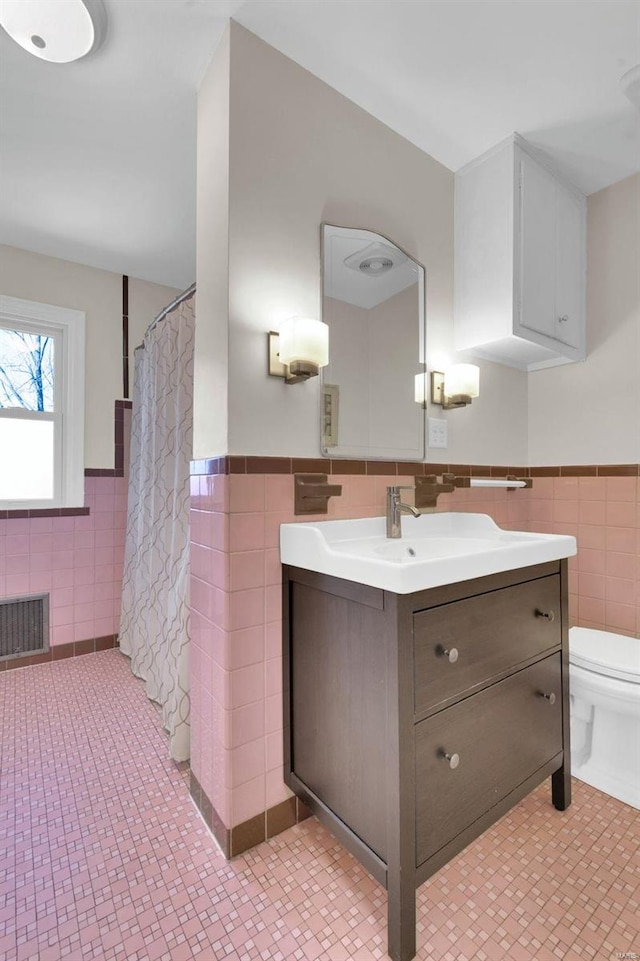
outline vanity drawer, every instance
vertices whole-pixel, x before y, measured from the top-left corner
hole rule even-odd
[[[414,615],[414,711],[418,713],[428,710],[452,697],[462,693],[523,662],[561,644],[560,577],[554,574],[548,576],[433,608]]]
[[[438,713],[415,726],[416,814],[416,866],[421,864],[559,753],[562,749],[562,699],[560,654],[555,654]],[[456,755],[460,758],[457,766],[451,767]]]

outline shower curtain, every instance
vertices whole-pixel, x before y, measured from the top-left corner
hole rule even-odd
[[[189,465],[192,443],[192,409],[194,322],[194,294],[148,328],[142,347],[136,350],[133,401],[127,524],[120,632],[120,649],[130,657],[132,673],[145,681],[147,696],[161,706],[162,719],[169,736],[170,757],[179,762],[190,758],[189,644],[188,621],[189,492]]]

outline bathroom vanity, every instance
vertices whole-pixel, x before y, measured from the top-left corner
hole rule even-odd
[[[282,555],[296,562],[284,565],[285,781],[389,892],[388,949],[393,961],[409,961],[415,954],[415,889],[549,775],[553,804],[562,811],[570,804],[566,556],[576,551],[573,538],[546,538],[543,551],[563,557],[495,571],[508,557],[499,560],[501,537],[511,535],[493,526],[494,547],[479,548],[484,532],[477,530],[465,539],[459,530],[443,534],[448,518],[479,518],[485,515],[432,515],[403,519],[403,529],[430,536],[405,537],[393,544],[375,536],[357,538],[373,520],[285,526],[310,529],[297,535],[308,564],[303,568],[283,526]],[[394,590],[327,573],[327,567],[305,537],[326,527],[330,553],[363,557],[367,550],[383,551],[378,573],[360,563],[364,582],[397,578]],[[445,569],[456,553],[459,540],[459,569],[468,572],[470,555],[481,555],[489,573],[457,581]],[[441,582],[421,590],[405,589],[420,567],[423,583]],[[351,525],[348,536],[331,542],[330,525]]]

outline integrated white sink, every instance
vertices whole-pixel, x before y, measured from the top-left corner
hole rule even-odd
[[[576,539],[571,536],[501,530],[488,515],[452,512],[402,517],[402,538],[387,539],[385,517],[280,525],[280,550],[282,563],[326,574],[402,594],[576,555]]]

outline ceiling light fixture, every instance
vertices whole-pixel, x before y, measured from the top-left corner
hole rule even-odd
[[[107,21],[105,10],[101,0],[0,0],[0,24],[13,40],[34,56],[55,63],[69,63],[87,56],[99,47],[105,37]]]

